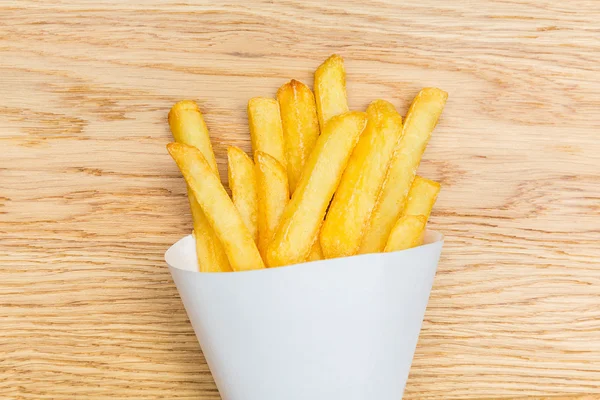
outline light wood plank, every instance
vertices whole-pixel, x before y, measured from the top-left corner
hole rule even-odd
[[[432,227],[446,233],[447,240],[406,392],[406,399],[482,399],[513,398],[588,399],[600,397],[600,86],[600,2],[580,0],[439,2],[431,0],[401,4],[389,1],[192,2],[157,0],[145,2],[52,0],[41,2],[8,0],[0,4],[0,394],[7,399],[159,399],[219,399],[217,391],[162,258],[165,248],[192,229],[184,184],[164,145],[171,139],[165,116],[175,100],[198,99],[211,131],[222,178],[226,180],[226,145],[250,148],[245,106],[251,96],[273,96],[280,85],[293,77],[312,85],[312,71],[333,51],[346,58],[350,108],[363,110],[374,97],[388,99],[404,114],[412,97],[424,86],[439,86],[451,94],[418,174],[442,182],[442,190],[431,219]]]

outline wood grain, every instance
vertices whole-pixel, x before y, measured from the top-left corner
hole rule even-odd
[[[403,5],[390,1],[183,2],[178,0],[156,0],[145,2],[52,0],[43,2],[7,0],[0,3],[0,394],[6,399],[215,399],[219,396],[162,258],[165,248],[192,229],[183,180],[164,149],[170,139],[166,119],[169,107],[180,98],[198,99],[211,131],[222,176],[225,180],[226,145],[234,144],[250,150],[245,105],[250,96],[273,96],[279,85],[294,77],[312,85],[312,70],[333,51],[346,57],[350,108],[363,109],[374,97],[390,100],[404,113],[411,99],[422,86],[439,86],[450,93],[448,105],[426,153],[419,174],[442,182],[443,188],[430,224],[448,236],[406,392],[406,399],[600,399],[600,79],[600,1],[532,1],[518,0],[455,2],[421,1]]]

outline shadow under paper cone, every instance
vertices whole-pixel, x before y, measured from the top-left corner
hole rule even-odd
[[[441,251],[443,239],[441,234],[429,231],[426,235],[425,245],[400,252],[373,254],[321,261],[286,267],[235,273],[197,273],[194,241],[191,236],[181,239],[168,250],[165,257],[185,307],[223,400],[398,400],[402,397]]]

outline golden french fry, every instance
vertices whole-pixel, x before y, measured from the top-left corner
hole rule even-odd
[[[249,126],[253,153],[260,151],[265,153],[273,157],[286,168],[287,162],[285,156],[283,133],[279,105],[275,99],[257,97],[249,100],[248,105],[248,110]]]
[[[308,257],[306,261],[314,261],[323,260],[324,258],[321,245],[317,234],[317,238],[314,242],[312,246]]]
[[[258,192],[258,247],[263,259],[268,245],[273,237],[275,231],[280,221],[284,208],[288,203],[290,198],[287,173],[284,167],[273,157],[258,150],[255,154],[255,163]]]
[[[408,111],[403,128],[403,133],[391,161],[376,205],[371,216],[368,228],[365,233],[359,250],[359,254],[378,252],[382,251],[393,227],[404,209],[406,198],[428,141],[443,109],[447,98],[447,93],[437,88],[424,88],[414,99]]]
[[[279,103],[284,137],[287,165],[288,179],[291,193],[293,193],[297,185],[304,165],[316,143],[319,133],[319,126],[314,95],[308,86],[296,80],[292,80],[280,88],[277,93],[277,98]]]
[[[389,252],[402,250],[418,246],[422,244],[423,236],[426,224],[426,218],[422,215],[406,215],[399,219],[393,228],[387,241],[384,251]]]
[[[320,242],[325,258],[333,258],[353,255],[358,252],[363,234],[367,226],[372,211],[376,203],[391,157],[402,132],[402,119],[391,103],[383,100],[374,100],[367,109],[368,121],[365,129],[351,156],[329,209],[320,234]]]
[[[405,209],[404,208],[403,215],[424,215],[426,222],[427,222],[440,190],[440,183],[424,178],[420,176],[416,176],[409,191]]]
[[[186,181],[193,192],[205,215],[223,246],[233,271],[241,271],[265,268],[253,238],[243,220],[221,183],[200,151],[194,147],[178,143],[171,143],[166,147],[179,167]]]
[[[332,117],[349,111],[347,100],[346,87],[346,76],[343,59],[338,55],[334,54],[318,67],[314,75],[314,87],[316,104],[321,131],[323,131],[326,122]]]
[[[228,164],[228,174],[229,186],[231,190],[233,202],[240,214],[246,226],[249,230],[255,242],[257,242],[258,238],[257,220],[258,216],[258,198],[256,173],[254,167],[254,163],[246,153],[238,147],[231,146],[227,148]]]
[[[272,241],[269,245],[267,251],[267,265],[274,267],[303,262],[307,259],[326,212],[327,207],[337,187],[352,152],[367,122],[367,114],[362,112],[349,112],[332,118],[318,139],[314,149],[306,163],[299,182],[290,202],[285,209]]]
[[[169,124],[175,141],[181,143],[193,146],[199,149],[209,164],[212,170],[218,175],[218,169],[207,127],[198,106],[194,101],[188,100],[184,100],[176,103],[171,109],[168,115]]]
[[[205,215],[200,205],[197,201],[192,191],[188,187],[188,195],[193,223],[193,236],[195,241],[198,266],[200,272],[231,272],[232,270],[229,261],[222,245]]]
[[[188,100],[177,102],[171,109],[167,118],[175,141],[196,147],[203,155],[208,162],[214,174],[219,175],[207,128],[201,113],[196,103]],[[215,234],[196,199],[192,191],[188,187],[188,194],[193,222],[193,234],[195,239],[198,264],[200,272],[226,272],[232,270],[222,245]]]

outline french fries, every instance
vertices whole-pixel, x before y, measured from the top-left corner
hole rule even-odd
[[[315,240],[313,244],[309,253],[309,255],[306,261],[316,261],[324,259],[324,254],[323,256],[322,248],[318,239],[318,234],[317,236],[317,240]]]
[[[314,88],[316,104],[320,127],[323,132],[326,122],[332,117],[349,111],[347,102],[346,85],[346,74],[342,57],[334,54],[318,67],[314,75]]]
[[[368,123],[351,157],[345,170],[328,212],[320,234],[320,241],[324,257],[331,258],[353,255],[357,253],[372,211],[375,205],[391,158],[395,147],[402,132],[402,119],[391,103],[383,100],[374,100],[367,109]]]
[[[231,272],[232,270],[222,244],[218,238],[191,190],[188,189],[188,197],[192,216],[193,226],[192,234],[196,245],[196,256],[198,264],[198,270],[201,272]]]
[[[175,141],[195,147],[199,149],[209,164],[214,173],[218,175],[218,170],[216,161],[206,124],[198,106],[194,101],[188,100],[184,100],[176,103],[171,109],[168,115],[169,124]]]
[[[296,80],[292,79],[291,81],[283,85],[277,92],[277,99],[279,103],[284,137],[288,177],[290,192],[293,193],[296,187],[305,163],[316,143],[319,133],[319,126],[314,95],[308,86]]]
[[[168,115],[169,124],[175,141],[196,147],[202,153],[209,164],[213,173],[218,176],[218,170],[207,128],[201,113],[196,103],[188,100],[184,100],[177,103],[172,107]],[[193,235],[195,240],[197,257],[199,270],[203,272],[227,272],[232,270],[222,245],[210,225],[192,191],[188,187],[188,194],[193,223]]]
[[[266,256],[268,265],[272,267],[282,266],[302,262],[306,260],[313,244],[329,203],[337,187],[350,156],[367,122],[367,114],[362,112],[349,112],[332,118],[322,132],[306,164],[298,185],[290,202],[285,209],[272,241],[268,247]]]
[[[249,100],[248,105],[248,109],[249,127],[253,152],[260,151],[265,153],[273,157],[285,167],[287,163],[285,156],[283,133],[279,105],[275,99],[268,98],[256,97]]]
[[[426,217],[422,215],[405,215],[399,219],[393,228],[387,241],[384,252],[389,252],[403,250],[417,246],[421,244],[426,224]]]
[[[194,147],[179,143],[171,143],[166,147],[179,167],[189,187],[193,192],[205,215],[223,246],[233,271],[243,271],[264,268],[264,264],[254,241],[240,214],[227,194],[220,181],[200,151]]]
[[[258,230],[257,226],[258,212],[258,199],[256,174],[253,161],[250,158],[244,151],[237,147],[231,146],[227,147],[228,165],[228,176],[229,186],[231,190],[233,202],[240,214],[246,226],[250,232],[255,242],[258,242]]]
[[[427,222],[440,190],[440,183],[424,178],[420,176],[416,176],[411,187],[403,214],[404,215],[422,215],[425,217],[425,221]]]
[[[370,221],[359,250],[360,254],[366,253],[381,252],[384,248],[394,225],[404,209],[406,198],[428,141],[435,126],[441,114],[447,98],[447,93],[437,88],[424,88],[414,99],[408,111],[403,128],[403,133],[388,168],[378,201],[371,216]]]
[[[284,167],[273,157],[258,150],[255,154],[256,176],[258,191],[258,248],[264,260],[267,247],[271,240],[282,215],[284,208],[288,203],[290,198],[287,173]]]
[[[221,183],[207,128],[197,105],[192,101],[182,101],[175,104],[169,113],[169,122],[175,141],[166,147],[179,167],[187,183],[200,272],[244,271],[368,253],[399,251],[422,244],[428,220],[440,190],[440,183],[416,175],[424,151],[446,103],[448,93],[436,88],[423,88],[412,101],[404,121],[391,103],[383,100],[372,101],[365,112],[349,111],[346,90],[346,77],[343,58],[334,54],[322,63],[314,72],[314,92],[306,85],[293,79],[279,87],[275,98],[255,97],[249,100],[247,110],[253,158],[236,146],[227,147],[230,199]]]
[[[320,231],[322,228],[322,224],[321,227],[318,232],[311,248],[308,256],[306,261],[314,261],[323,260],[324,258],[323,252],[322,249],[319,238],[320,236]]]
[[[416,176],[410,189],[402,217],[397,221],[390,234],[384,250],[386,252],[402,250],[414,247],[422,244],[424,231],[430,214],[440,189],[440,184],[434,181],[426,179],[420,176]]]

